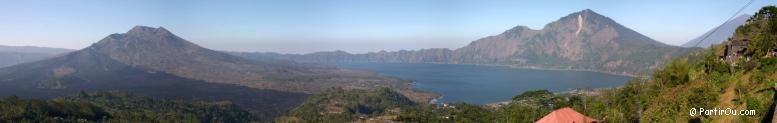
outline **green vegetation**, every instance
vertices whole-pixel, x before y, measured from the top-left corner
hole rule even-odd
[[[403,111],[397,120],[411,122],[533,122],[541,118],[546,114],[556,109],[564,107],[577,107],[582,108],[584,103],[580,96],[572,95],[560,95],[554,94],[546,90],[535,90],[533,91],[528,91],[522,94],[515,96],[511,102],[505,105],[492,107],[488,107],[463,103],[454,103],[449,106],[424,106],[408,109]]]
[[[404,96],[388,88],[383,88],[372,90],[347,90],[340,88],[330,88],[321,93],[315,94],[311,96],[299,106],[291,111],[290,116],[276,119],[277,122],[337,122],[335,123],[354,121],[364,118],[381,117],[390,117],[397,114],[400,109],[416,106],[417,104]]]
[[[253,120],[250,113],[240,110],[229,102],[222,102],[212,103],[198,102],[190,103],[149,98],[131,95],[125,92],[105,92],[83,93],[83,92],[76,95],[49,100],[27,99],[20,99],[16,97],[7,97],[0,99],[0,122],[188,122],[192,123],[203,122],[249,122]]]
[[[64,76],[62,77],[55,77],[51,79],[41,81],[40,83],[39,81],[37,88],[48,89],[63,89],[68,87],[66,86],[76,83],[81,83],[88,82],[87,80],[83,79],[73,76]]]

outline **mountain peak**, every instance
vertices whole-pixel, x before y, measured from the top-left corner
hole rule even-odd
[[[613,20],[590,9],[585,9],[580,11],[568,14],[568,15],[563,17],[559,19],[553,23],[546,25],[546,27],[549,26],[553,25],[554,23],[567,24],[574,24],[575,30],[577,30],[577,26],[587,26],[591,24],[597,24],[610,25],[614,26],[618,24]],[[578,24],[582,24],[583,25],[578,25]],[[571,22],[573,23],[568,23]]]
[[[197,51],[204,50],[204,48],[179,37],[162,27],[157,28],[145,26],[135,26],[127,32],[122,34],[112,34],[101,40],[92,46],[92,49],[97,49],[114,57],[122,57],[140,54],[145,55],[152,54],[173,56],[180,55],[179,53],[191,53]]]
[[[141,25],[137,25],[135,26],[128,31],[129,32],[136,32],[149,31],[154,30],[157,28],[146,26]]]
[[[607,17],[596,12],[590,9],[585,9],[574,13],[572,13],[562,19],[566,18],[573,19],[577,19],[580,17],[585,18],[585,21],[601,21],[601,19],[612,21]]]
[[[166,29],[162,27],[155,28],[146,26],[139,25],[134,27],[125,34],[130,35],[139,35],[143,36],[152,35],[172,35],[172,33]]]
[[[507,34],[518,34],[525,31],[529,30],[533,30],[531,29],[530,28],[526,26],[519,25],[517,26],[505,31],[505,32],[502,33]]]
[[[587,35],[593,33],[587,31],[594,31],[606,28],[612,28],[618,31],[628,31],[630,34],[632,31],[621,25],[616,22],[610,18],[600,14],[590,9],[585,9],[569,14],[566,16],[562,17],[555,21],[550,23],[546,24],[542,29],[536,30],[531,29],[525,26],[517,26],[503,32],[503,34],[508,37],[513,37],[522,35],[522,33],[530,32],[545,31],[570,32],[575,36],[583,35]]]
[[[569,16],[575,16],[579,15],[586,16],[599,16],[603,17],[604,16],[590,9],[583,9],[585,10],[581,10],[581,11],[570,14]]]
[[[593,10],[589,9],[585,9],[583,10],[582,10],[578,13],[595,13],[596,14]]]

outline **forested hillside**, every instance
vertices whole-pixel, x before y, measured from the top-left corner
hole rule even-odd
[[[323,92],[312,95],[304,102],[299,106],[295,108],[291,111],[289,116],[283,117],[276,119],[277,122],[316,122],[337,123],[362,120],[367,120],[367,118],[375,118],[394,119],[401,110],[405,108],[415,107],[417,104],[408,98],[397,92],[396,92],[389,88],[383,88],[371,90],[348,90],[340,88],[331,88]]]
[[[112,91],[108,92],[103,92],[81,93],[74,95],[50,100],[28,99],[22,99],[15,97],[5,97],[0,99],[0,122],[188,122],[192,123],[199,122],[245,122],[256,121],[250,113],[242,110],[229,102],[187,102],[156,99],[147,97],[137,96],[125,92]]]

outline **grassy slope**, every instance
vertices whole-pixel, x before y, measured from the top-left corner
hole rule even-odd
[[[717,55],[723,52],[724,45],[720,45],[698,52],[692,53],[683,58],[676,59],[666,67],[655,72],[653,76],[644,83],[632,83],[622,88],[611,90],[599,97],[591,97],[594,101],[586,102],[594,110],[584,110],[586,114],[605,120],[616,122],[635,120],[646,122],[686,122],[690,121],[713,122],[756,122],[772,120],[768,118],[775,93],[772,84],[777,78],[775,71],[777,64],[777,58],[767,56],[765,52],[774,47],[777,42],[774,38],[777,30],[777,18],[765,16],[777,12],[775,6],[769,6],[756,13],[756,18],[751,19],[748,24],[738,28],[732,39],[747,39],[751,40],[747,55],[753,58],[750,60],[740,59],[733,65],[718,60]],[[756,115],[750,116],[717,115],[703,116],[689,116],[691,108],[730,108],[736,110],[749,109],[756,110]]]

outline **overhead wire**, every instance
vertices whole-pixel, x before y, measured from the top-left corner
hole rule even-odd
[[[756,0],[750,0],[749,2],[742,7],[735,13],[729,18],[725,21],[723,25],[724,25],[731,22],[730,21],[738,15],[746,8],[754,2]],[[708,37],[718,31],[719,29],[722,25],[720,26],[718,26],[713,29],[712,32],[705,34],[705,35],[702,39],[697,42],[696,43],[693,47],[698,47],[698,45],[705,41]]]

